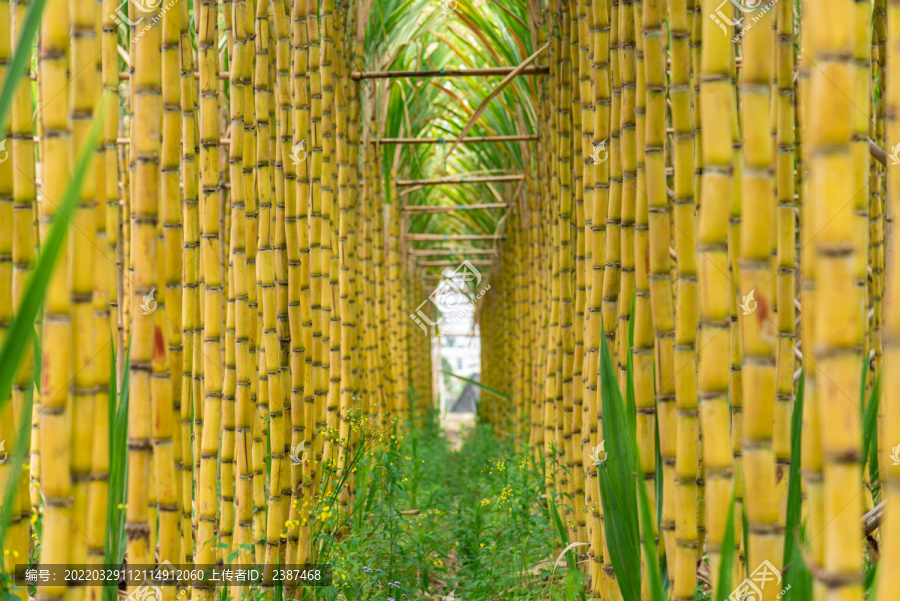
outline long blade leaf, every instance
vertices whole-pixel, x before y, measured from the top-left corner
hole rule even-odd
[[[71,220],[71,216],[77,206],[79,192],[88,170],[89,159],[94,155],[102,124],[102,110],[98,110],[95,116],[84,147],[81,149],[72,178],[65,190],[62,200],[59,205],[48,235],[44,243],[33,272],[26,286],[18,312],[9,329],[0,351],[0,412],[9,399],[13,380],[26,345],[32,340],[31,332],[45,295],[52,272],[63,246]]]

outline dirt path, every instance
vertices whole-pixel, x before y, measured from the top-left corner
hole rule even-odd
[[[447,412],[442,419],[441,425],[445,432],[447,437],[451,444],[454,451],[458,451],[461,447],[462,442],[461,435],[461,428],[470,428],[474,426],[475,422],[475,413],[466,412],[454,413]]]

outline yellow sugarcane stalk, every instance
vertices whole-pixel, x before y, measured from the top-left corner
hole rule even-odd
[[[676,229],[675,248],[677,269],[674,353],[674,387],[677,410],[676,427],[675,499],[673,533],[676,540],[673,597],[676,601],[683,601],[694,596],[694,567],[700,555],[700,543],[697,519],[699,501],[697,481],[699,438],[696,341],[698,318],[698,295],[696,238],[697,234],[695,176],[696,118],[691,105],[700,103],[692,89],[691,25],[693,20],[694,0],[669,0],[669,11],[672,36],[672,72],[670,90],[674,136],[674,181],[673,222]]]
[[[727,513],[733,510],[730,503],[733,471],[728,396],[729,386],[730,328],[732,298],[727,245],[728,217],[733,195],[733,162],[732,135],[734,124],[734,84],[730,70],[731,40],[711,19],[704,19],[700,79],[700,99],[704,108],[702,116],[702,145],[703,171],[698,222],[698,283],[700,290],[700,332],[697,343],[699,348],[698,391],[705,475],[706,543],[711,565],[720,565]],[[717,7],[713,0],[703,0],[703,14],[711,14]],[[727,2],[721,9],[727,19],[735,7]],[[718,583],[718,572],[712,569],[714,591]]]
[[[16,88],[11,108],[11,126],[12,148],[4,169],[11,170],[12,217],[8,222],[13,233],[11,240],[12,281],[10,291],[14,311],[20,306],[28,279],[34,266],[35,254],[34,218],[36,205],[35,160],[33,136],[31,83],[25,75]],[[39,510],[39,488],[33,487],[29,495],[29,469],[23,465],[19,473],[18,514],[12,513],[10,532],[7,536],[11,558],[25,558],[31,539],[30,514]],[[26,350],[20,362],[13,385],[12,398],[13,420],[6,422],[16,429],[23,423],[26,395],[31,394],[34,401],[33,373],[35,358],[32,349],[26,344]],[[37,475],[40,462],[38,403],[33,403],[32,413],[38,418],[31,420],[31,429],[24,431],[16,431],[15,436],[6,440],[9,448],[13,448],[19,436],[33,437],[30,456],[31,474]],[[10,39],[19,39],[23,29],[26,7],[26,2],[13,2],[10,17]],[[18,592],[18,596],[25,601],[25,594]]]
[[[822,569],[814,578],[828,586],[829,592],[850,600],[862,598],[862,540],[857,516],[862,513],[863,497],[847,483],[861,481],[860,445],[862,438],[860,413],[855,405],[848,411],[844,391],[860,390],[860,352],[863,347],[863,298],[855,281],[861,248],[857,229],[864,225],[859,219],[841,218],[829,222],[855,193],[852,189],[854,165],[852,143],[855,77],[852,53],[856,12],[851,1],[836,0],[818,5],[804,5],[804,20],[809,26],[808,54],[816,67],[811,70],[808,120],[805,129],[805,141],[809,146],[809,171],[816,193],[809,196],[810,218],[804,225],[814,232],[811,243],[816,274],[812,342],[803,349],[812,353],[815,367],[829,376],[818,381],[812,401],[818,414],[823,465],[824,553]]]
[[[900,314],[894,311],[888,311],[885,316],[884,329],[884,362],[883,379],[884,387],[881,402],[884,408],[884,437],[889,446],[900,437],[900,372],[897,368],[900,363]],[[890,500],[883,527],[884,543],[881,561],[894,561],[900,558],[900,512],[889,504],[900,497],[900,466],[885,461],[879,465],[886,497]],[[892,76],[887,82],[885,101],[885,140],[900,138],[900,80]],[[891,47],[900,42],[900,0],[887,0],[887,47]],[[900,572],[888,569],[879,580],[876,598],[880,600],[891,598],[900,587]],[[888,210],[896,214],[900,207],[900,179],[896,175],[896,166],[887,168],[887,197],[890,204]],[[886,294],[889,302],[900,297],[900,279],[896,277],[887,280]],[[889,269],[894,275],[900,262],[900,246],[893,244],[888,261]],[[900,70],[900,57],[891,51],[886,58],[887,72]]]
[[[206,0],[200,5],[199,37],[198,44],[200,76],[199,117],[202,244],[200,250],[201,269],[204,280],[204,292],[201,308],[203,332],[202,361],[202,397],[195,401],[203,405],[201,429],[195,420],[195,439],[200,438],[199,461],[199,473],[196,492],[198,521],[194,559],[201,564],[214,562],[216,551],[213,539],[218,508],[216,488],[223,377],[221,354],[223,319],[223,292],[219,245],[220,212],[218,187],[219,171],[219,125],[217,27],[216,0]],[[193,601],[210,601],[214,589],[194,586],[192,593]]]
[[[744,405],[743,409],[742,470],[744,478],[744,514],[750,527],[746,548],[752,563],[766,560],[778,568],[782,563],[783,540],[778,533],[778,505],[776,493],[776,472],[773,436],[775,397],[775,354],[778,330],[774,309],[776,304],[772,252],[775,246],[776,216],[773,175],[774,152],[769,128],[753,127],[753,123],[770,123],[774,57],[773,12],[759,10],[758,21],[743,36],[744,58],[742,72],[742,117],[744,124],[742,198],[748,210],[743,212],[739,266],[740,278],[737,295],[742,297],[741,331],[743,352],[742,377]],[[780,591],[774,581],[765,584],[764,597],[773,599]],[[755,565],[747,566],[753,572]]]

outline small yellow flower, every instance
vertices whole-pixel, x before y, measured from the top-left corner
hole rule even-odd
[[[484,548],[483,547],[485,546],[484,543],[480,543],[480,547]]]

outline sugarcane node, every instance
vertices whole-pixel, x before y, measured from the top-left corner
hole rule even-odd
[[[145,522],[134,522],[126,521],[125,526],[125,530],[127,538],[129,541],[146,539],[149,538],[150,530],[150,526]]]
[[[152,443],[150,438],[141,438],[141,439],[129,437],[127,441],[127,446],[129,450],[140,451],[152,451]]]

